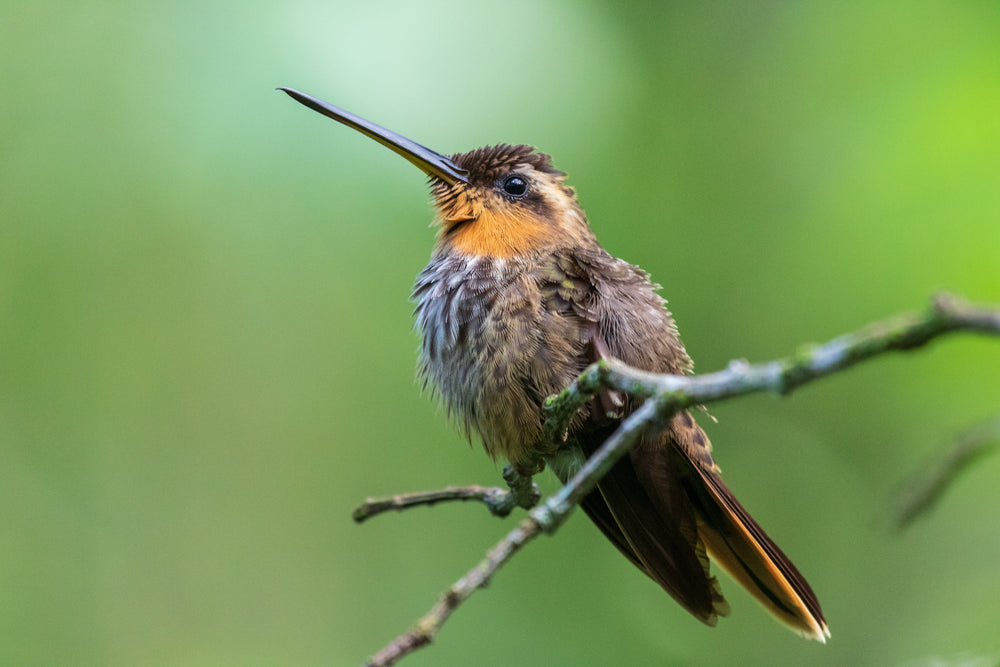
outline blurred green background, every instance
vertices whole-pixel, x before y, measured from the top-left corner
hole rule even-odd
[[[923,307],[934,290],[948,288],[975,300],[1000,302],[1000,3],[806,3],[424,2],[0,2],[0,6],[0,659],[3,665],[350,665],[359,663],[414,621],[511,526],[468,504],[416,510],[355,526],[349,512],[364,496],[499,480],[499,468],[460,439],[414,382],[415,348],[407,294],[433,243],[425,179],[397,156],[273,91],[278,84],[301,88],[447,153],[503,141],[537,144],[571,175],[596,232],[609,251],[647,268],[662,285],[700,371],[716,370],[732,358],[769,360],[899,311]],[[913,355],[884,358],[782,398],[752,397],[712,407],[719,424],[707,425],[728,483],[808,577],[822,601],[833,637],[825,648],[781,630],[732,580],[722,581],[734,613],[715,629],[704,628],[617,554],[579,514],[555,538],[536,541],[451,620],[434,645],[405,661],[406,665],[903,665],[1000,660],[1000,455],[983,460],[955,485],[934,512],[901,536],[885,528],[886,507],[894,486],[967,427],[1000,411],[1000,343],[954,336]]]

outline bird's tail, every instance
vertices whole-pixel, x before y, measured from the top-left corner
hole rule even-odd
[[[692,460],[684,448],[667,438],[668,442],[643,442],[624,457],[585,499],[581,507],[608,538],[631,561],[701,621],[714,626],[719,616],[729,615],[729,607],[714,576],[709,572],[709,555],[781,622],[800,635],[824,642],[830,635],[816,596],[799,571],[738,502],[720,478],[706,451],[707,462]],[[580,455],[589,456],[600,442],[581,443]],[[560,477],[566,478],[566,472],[553,465]]]
[[[830,634],[817,598],[808,583],[795,566],[736,499],[714,471],[697,470],[702,488],[694,493],[701,497],[697,512],[698,534],[712,559],[720,565],[756,599],[781,622],[798,634],[825,643]]]

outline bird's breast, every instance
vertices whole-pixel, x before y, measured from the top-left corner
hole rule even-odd
[[[417,327],[422,336],[418,371],[467,435],[477,433],[492,456],[502,455],[515,462],[530,456],[540,433],[542,403],[547,396],[560,390],[586,366],[580,322],[575,317],[552,308],[545,290],[543,258],[514,258],[472,257],[450,254],[434,257],[419,276],[413,291]]]

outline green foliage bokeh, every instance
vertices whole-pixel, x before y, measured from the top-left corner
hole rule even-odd
[[[446,153],[502,141],[538,145],[569,173],[598,236],[612,253],[645,267],[662,285],[700,372],[721,368],[730,358],[771,359],[926,301],[943,287],[980,301],[1000,302],[1000,5],[993,3],[824,3],[400,2],[0,2],[0,478],[0,664],[150,665],[357,664],[411,624],[510,527],[474,505],[439,506],[353,525],[349,511],[364,496],[499,480],[498,467],[460,439],[416,385],[408,287],[431,250],[428,197],[422,176],[388,150],[288,100],[274,86],[300,87]],[[715,629],[703,628],[633,568],[579,515],[556,537],[535,542],[451,620],[436,642],[405,665],[930,664],[930,660],[1000,660],[1000,611],[999,456],[982,460],[913,530],[895,536],[884,525],[888,498],[897,482],[966,427],[1000,411],[998,342],[961,336],[906,357],[885,358],[782,399],[754,397],[712,407],[719,424],[706,424],[727,482],[812,581],[834,635],[825,647],[785,633],[729,579],[722,582],[734,612]]]

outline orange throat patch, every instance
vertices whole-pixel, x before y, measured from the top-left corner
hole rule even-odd
[[[463,222],[445,222],[445,226],[450,225],[450,230],[443,233],[440,241],[443,246],[450,247],[458,253],[463,255],[508,258],[527,253],[544,245],[551,239],[552,231],[546,223],[528,215],[512,214],[508,212],[496,213],[484,209],[477,218]]]

